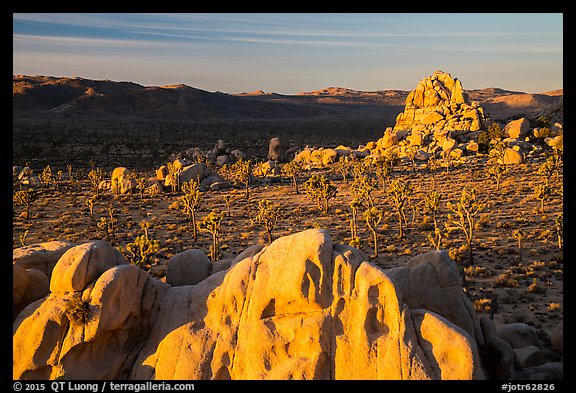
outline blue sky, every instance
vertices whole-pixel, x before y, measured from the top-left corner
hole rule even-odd
[[[13,74],[68,76],[135,82],[144,85],[166,85],[182,83],[205,90],[235,93],[259,90],[289,94],[335,86],[368,91],[387,89],[413,90],[420,79],[440,69],[460,79],[465,89],[493,87],[529,92],[541,92],[563,88],[563,15],[558,13],[480,14],[435,13],[431,14],[342,13],[332,14],[309,13],[201,14],[13,14]]]

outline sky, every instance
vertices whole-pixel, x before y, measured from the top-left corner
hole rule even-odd
[[[334,86],[367,91],[391,89],[412,90],[422,78],[432,75],[435,70],[442,70],[461,80],[464,89],[500,88],[531,93],[555,90],[563,87],[563,14],[559,13],[465,13],[390,13],[291,13],[140,14],[89,14],[23,13],[13,15],[13,74],[78,77],[134,82],[145,86],[183,84],[213,92],[239,93],[260,90],[284,94],[293,94]]]

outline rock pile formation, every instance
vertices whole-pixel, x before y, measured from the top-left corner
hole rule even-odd
[[[68,247],[50,272],[49,293],[23,308],[13,324],[13,379],[24,379],[155,379],[482,379],[496,375],[507,378],[514,367],[514,353],[500,349],[493,324],[478,319],[470,302],[463,292],[457,266],[444,251],[433,251],[417,256],[401,267],[383,270],[368,262],[362,253],[353,247],[333,243],[327,230],[313,229],[277,239],[267,247],[253,246],[222,266],[214,263],[211,270],[201,262],[203,272],[190,278],[192,285],[181,280],[172,286],[127,263],[120,253],[105,241],[94,241]],[[488,352],[491,367],[498,365],[499,374],[484,367],[482,357]],[[187,258],[181,258],[179,270]]]
[[[394,131],[403,130],[422,131],[429,133],[437,129],[468,131],[477,131],[486,127],[487,118],[482,108],[475,102],[470,102],[467,94],[464,90],[460,81],[456,78],[452,78],[450,74],[437,69],[432,76],[422,79],[418,84],[415,90],[411,91],[407,97],[404,111],[397,116]]]

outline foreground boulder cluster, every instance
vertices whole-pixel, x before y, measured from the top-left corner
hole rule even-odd
[[[211,262],[198,250],[187,250],[169,260],[166,280],[159,279],[129,263],[106,241],[92,241],[76,245],[68,242],[50,242],[14,250],[13,379],[20,379],[249,379],[562,379],[562,339],[561,324],[552,341],[558,351],[545,350],[532,328],[523,324],[497,326],[487,317],[478,317],[469,299],[465,296],[457,267],[445,251],[431,251],[414,257],[403,266],[384,270],[370,263],[360,251],[348,245],[334,244],[328,230],[313,229],[276,239],[270,246],[251,246],[232,260]]]

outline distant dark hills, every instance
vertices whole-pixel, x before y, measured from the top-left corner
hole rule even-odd
[[[91,120],[89,119],[154,120],[193,121],[250,120],[315,119],[349,120],[370,119],[385,123],[380,127],[393,126],[397,115],[403,111],[405,99],[410,91],[396,90],[358,91],[339,87],[330,87],[325,89],[293,95],[285,95],[260,91],[238,94],[230,94],[219,92],[210,92],[184,85],[160,86],[143,86],[136,83],[61,77],[13,75],[13,118],[57,119],[61,118]],[[534,117],[557,112],[563,107],[563,89],[537,94],[509,91],[497,88],[488,88],[479,90],[468,90],[470,99],[479,103],[492,118],[501,121],[520,116]]]

